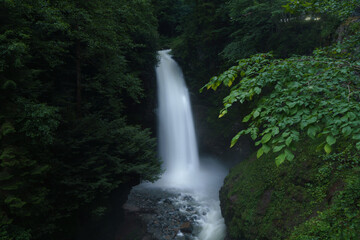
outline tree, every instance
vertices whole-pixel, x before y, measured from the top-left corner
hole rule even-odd
[[[239,60],[237,59],[245,58],[257,53],[272,51],[277,57],[287,57],[293,54],[311,54],[312,50],[317,47],[328,45],[331,40],[331,35],[335,30],[339,23],[335,18],[319,13],[313,18],[308,19],[305,15],[295,12],[290,13],[285,11],[283,5],[287,3],[287,0],[262,1],[234,0],[228,2],[226,6],[232,23],[232,32],[230,36],[231,41],[224,49],[222,53],[225,58],[232,62]]]
[[[324,0],[326,1],[316,0],[307,1],[301,0],[302,1],[289,0],[285,7],[287,11],[292,12],[311,13],[322,13],[330,15],[333,15],[338,18],[344,20],[356,11],[360,6],[359,0],[344,0],[340,1],[332,0]]]
[[[214,1],[200,1],[190,2],[188,5],[190,9],[189,13],[185,16],[180,26],[181,31],[178,37],[175,39],[173,44],[174,54],[179,61],[184,70],[191,89],[199,89],[211,75],[216,73],[221,68],[222,64],[221,58],[218,56],[227,40],[228,30],[228,19],[224,11],[224,2],[216,0]]]
[[[157,36],[156,29],[157,25],[149,1],[50,1],[30,0],[1,1],[0,9],[2,24],[0,28],[0,182],[1,193],[0,232],[1,239],[61,239],[75,233],[74,224],[82,214],[95,212],[101,216],[106,212],[105,205],[112,193],[121,186],[129,186],[141,180],[154,180],[160,172],[160,164],[156,156],[156,144],[149,129],[141,127],[142,122],[135,122],[130,108],[147,94],[143,89],[144,82],[148,81],[156,61]]]

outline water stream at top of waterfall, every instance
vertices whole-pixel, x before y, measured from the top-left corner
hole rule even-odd
[[[225,225],[221,213],[219,205],[218,193],[227,170],[210,158],[201,158],[199,161],[199,156],[192,113],[188,91],[184,79],[182,71],[178,65],[172,58],[170,54],[170,50],[163,50],[158,52],[160,59],[159,65],[156,68],[158,91],[159,108],[158,112],[159,130],[159,154],[163,162],[163,166],[165,171],[160,180],[153,185],[160,187],[171,189],[181,193],[190,194],[195,201],[194,206],[200,214],[196,220],[200,226],[200,230],[197,234],[196,239],[203,240],[222,240],[225,236]],[[178,200],[180,206],[182,200]]]

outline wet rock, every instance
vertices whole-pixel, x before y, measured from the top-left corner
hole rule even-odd
[[[188,195],[184,196],[183,199],[185,201],[190,201],[188,202],[194,201],[194,198]]]
[[[186,222],[182,224],[180,228],[180,231],[184,233],[192,233],[193,228],[190,222]]]
[[[186,211],[190,212],[195,210],[194,209],[192,206],[188,206],[187,208],[186,206]]]
[[[199,229],[198,222],[196,221],[203,212],[197,209],[195,199],[189,195],[180,194],[155,188],[136,187],[132,191],[128,198],[127,203],[122,207],[135,216],[137,220],[131,223],[134,224],[141,224],[145,227],[146,232],[143,238],[137,238],[145,240],[149,239],[154,240],[164,240],[168,239],[183,240],[192,240],[196,239],[194,234],[199,232],[193,229]]]

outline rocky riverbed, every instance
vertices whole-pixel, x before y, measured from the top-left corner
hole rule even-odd
[[[203,218],[210,211],[206,206],[202,206],[197,202],[192,194],[182,193],[177,193],[175,190],[165,189],[141,185],[134,188],[129,195],[128,200],[124,205],[126,223],[121,228],[118,234],[117,240],[168,240],[172,239],[177,240],[197,240],[202,227],[201,223]]]

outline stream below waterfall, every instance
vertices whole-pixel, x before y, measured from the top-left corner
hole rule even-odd
[[[159,63],[156,69],[158,88],[158,102],[159,154],[163,164],[164,173],[156,183],[144,183],[134,188],[131,192],[127,202],[124,206],[129,222],[127,232],[128,239],[147,239],[166,240],[170,239],[183,240],[223,240],[225,236],[225,225],[220,210],[218,192],[227,173],[227,169],[210,157],[199,157],[189,95],[181,69],[171,56],[169,50],[159,51]],[[141,228],[132,229],[132,224],[141,225]]]

